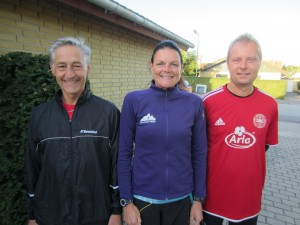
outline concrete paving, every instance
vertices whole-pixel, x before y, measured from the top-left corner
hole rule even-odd
[[[279,145],[275,147],[270,148],[267,153],[267,173],[265,185],[263,193],[263,199],[262,210],[259,217],[258,225],[300,225],[300,95],[292,94],[288,94],[285,100],[278,100],[279,118]]]

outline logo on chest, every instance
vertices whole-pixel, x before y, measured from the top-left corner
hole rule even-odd
[[[156,118],[152,115],[149,113],[143,117],[140,121],[140,124],[151,123],[156,123]]]
[[[80,130],[80,134],[97,134],[97,131],[95,130]]]
[[[225,141],[226,144],[230,147],[236,148],[239,149],[246,149],[254,145],[256,141],[256,139],[254,135],[246,131],[246,130],[243,126],[239,126],[235,128],[234,132],[226,136]]]
[[[258,128],[264,128],[266,124],[266,117],[262,114],[256,114],[253,118],[253,124]]]

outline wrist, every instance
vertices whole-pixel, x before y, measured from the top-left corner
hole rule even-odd
[[[131,199],[122,199],[124,198],[120,199],[120,204],[122,207],[126,207],[128,205],[133,203],[133,200]]]
[[[194,200],[193,198],[194,201],[204,203],[205,199],[204,197],[198,197],[194,196]]]

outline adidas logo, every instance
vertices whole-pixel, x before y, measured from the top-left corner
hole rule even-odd
[[[140,121],[140,124],[149,123],[156,123],[156,118],[153,116],[149,114],[151,113],[149,113],[143,117]]]
[[[219,118],[215,123],[216,127],[217,126],[225,125],[224,120],[223,122],[222,118]]]

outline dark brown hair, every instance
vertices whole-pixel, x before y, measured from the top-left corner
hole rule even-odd
[[[159,49],[168,48],[170,48],[178,52],[178,53],[180,57],[180,61],[182,65],[183,63],[182,55],[180,49],[174,41],[170,40],[165,40],[163,41],[162,41],[156,45],[155,50],[154,48],[153,53],[151,59],[151,63],[153,63],[154,57],[156,53]]]

